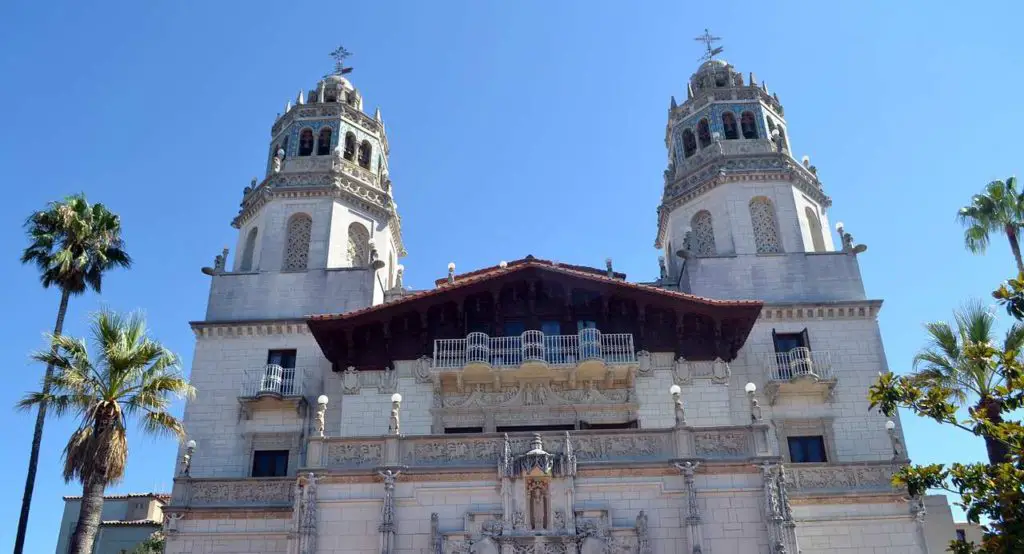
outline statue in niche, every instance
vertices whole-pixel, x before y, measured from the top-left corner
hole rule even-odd
[[[546,480],[532,479],[528,481],[527,488],[529,499],[529,509],[530,529],[537,531],[548,529],[548,508],[549,504],[548,493],[548,484]]]
[[[282,168],[282,161],[284,157],[285,153],[283,149],[279,149],[275,154],[272,160],[272,172],[276,174],[280,172]]]

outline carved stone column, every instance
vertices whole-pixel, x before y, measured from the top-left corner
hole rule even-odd
[[[402,471],[389,468],[385,468],[377,471],[384,483],[384,499],[381,514],[381,522],[379,526],[380,538],[379,554],[393,554],[395,551],[395,521],[394,490],[395,482]]]
[[[502,533],[507,536],[512,530],[512,516],[514,511],[512,483],[513,471],[513,457],[509,438],[506,433],[504,437],[502,454],[499,458],[498,465],[498,473],[501,479],[502,525]]]
[[[430,554],[443,554],[443,537],[439,529],[439,514],[435,512],[431,514],[431,525]]]
[[[315,554],[318,531],[317,526],[317,479],[314,473],[299,474],[295,485],[292,524],[292,532],[288,551],[292,554]]]
[[[702,520],[697,499],[694,475],[701,462],[693,461],[675,462],[675,467],[682,472],[686,486],[686,493],[687,515],[685,519],[688,530],[688,534],[690,543],[690,552],[693,554],[702,554],[702,531],[701,526]]]
[[[637,534],[638,554],[653,554],[649,534],[648,520],[646,512],[641,510],[636,519],[635,529]]]
[[[762,473],[765,498],[765,515],[768,534],[770,553],[775,554],[796,554],[800,552],[797,542],[790,504],[786,487],[786,480],[784,467],[780,464],[767,462],[758,466]]]

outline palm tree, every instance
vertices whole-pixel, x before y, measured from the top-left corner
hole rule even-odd
[[[917,384],[926,390],[934,387],[949,391],[957,403],[962,406],[973,400],[975,410],[980,410],[991,422],[1002,423],[1002,405],[994,389],[1004,383],[1004,377],[988,364],[965,355],[965,347],[973,343],[981,344],[994,343],[996,317],[979,301],[970,301],[954,314],[955,328],[944,322],[934,322],[925,325],[929,338],[929,344],[914,357],[915,380]],[[1024,323],[1015,323],[1006,333],[1000,346],[1003,352],[1018,351],[1024,344]],[[1008,446],[993,437],[985,436],[986,446],[989,462],[993,464],[1005,462],[1008,458]]]
[[[119,217],[106,209],[103,204],[89,204],[83,194],[76,194],[50,203],[46,210],[35,213],[28,218],[25,225],[30,241],[21,258],[22,263],[32,263],[38,267],[43,288],[57,287],[62,292],[53,335],[61,335],[70,296],[82,294],[88,289],[100,292],[104,272],[115,267],[130,267],[131,259],[124,250]],[[41,403],[37,414],[14,551],[15,554],[22,554],[37,469],[39,453],[47,408],[46,403]],[[44,377],[44,396],[48,391],[49,378],[54,367],[47,365]]]
[[[1021,229],[1024,225],[1024,194],[1016,192],[1016,177],[1010,177],[1005,182],[997,180],[989,183],[982,193],[973,196],[970,205],[961,208],[958,212],[957,218],[965,227],[965,247],[975,253],[984,253],[990,241],[990,232],[1005,233],[1016,261],[1019,273],[1024,273],[1024,260],[1022,260],[1019,238]]]
[[[90,361],[85,341],[66,336],[52,337],[54,349],[37,353],[32,357],[56,369],[43,386],[43,391],[26,395],[18,404],[21,410],[48,403],[58,417],[71,413],[77,414],[80,419],[78,428],[73,432],[63,452],[65,481],[77,480],[84,485],[77,528],[71,539],[71,554],[91,554],[100,519],[106,485],[118,482],[123,477],[127,459],[126,425],[129,418],[137,419],[145,433],[185,437],[183,424],[168,412],[171,397],[192,397],[194,390],[179,372],[178,357],[148,336],[144,320],[139,314],[125,316],[101,310],[93,318],[92,331],[94,344],[98,351],[95,361]]]

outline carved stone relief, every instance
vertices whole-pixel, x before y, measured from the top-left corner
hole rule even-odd
[[[744,457],[751,454],[751,444],[749,432],[736,430],[738,431],[718,431],[696,432],[693,436],[695,451],[698,456],[715,458]]]
[[[346,468],[370,467],[383,464],[383,442],[344,442],[342,443],[330,443],[327,449],[328,467]]]
[[[289,480],[261,481],[242,480],[233,481],[194,481],[190,483],[191,491],[189,504],[193,506],[212,506],[241,504],[264,505],[291,504],[293,500],[293,482]]]

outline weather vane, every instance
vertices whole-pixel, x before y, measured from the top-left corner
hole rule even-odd
[[[330,53],[330,55],[335,61],[335,68],[331,75],[344,75],[351,72],[353,68],[344,66],[344,60],[352,54],[342,46],[340,46]]]
[[[711,60],[725,49],[722,47],[713,48],[713,43],[721,40],[720,37],[712,36],[707,28],[705,29],[705,33],[694,40],[705,43],[706,51],[704,55],[699,59],[704,60]]]

